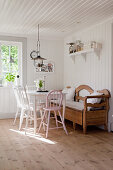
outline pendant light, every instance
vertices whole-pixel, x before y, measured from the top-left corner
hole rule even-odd
[[[30,53],[30,56],[33,61],[34,59],[34,66],[37,67],[42,67],[43,65],[43,61],[47,59],[41,57],[40,54],[40,46],[39,33],[39,23],[38,25],[38,36],[37,47],[37,51],[35,51],[35,50]]]

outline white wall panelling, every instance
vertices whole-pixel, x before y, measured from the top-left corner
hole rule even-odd
[[[111,67],[111,55],[110,51],[111,35],[111,28],[110,23],[104,23],[106,24],[101,24],[92,28],[93,29],[88,30],[84,32],[78,32],[78,33],[66,38],[65,39],[65,45],[64,68],[64,82],[66,86],[69,82],[74,85],[85,84],[83,83],[88,84],[92,86],[95,89],[107,88],[110,89],[110,85]],[[74,40],[78,40],[79,39],[84,42],[91,41],[93,40],[102,43],[102,50],[100,56],[100,60],[98,60],[98,57],[93,53],[87,54],[86,59],[86,63],[85,61],[80,55],[75,57],[75,65],[71,60],[71,59],[68,54],[68,46],[66,46],[66,42],[69,42]]]
[[[8,118],[13,118],[15,114],[16,108],[16,101],[14,96],[13,89],[10,87],[0,87],[0,117],[1,119]]]

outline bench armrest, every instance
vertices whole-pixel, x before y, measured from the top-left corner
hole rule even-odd
[[[107,95],[100,95],[98,96],[86,96],[84,99],[84,108],[87,112],[87,107],[92,107],[96,108],[103,107],[107,106],[107,101],[105,101],[109,99],[109,96]],[[107,99],[101,103],[97,103],[91,104],[93,103],[87,103],[87,99],[91,99],[92,98],[98,98]]]
[[[96,96],[86,96],[85,99],[86,100],[89,98],[109,98],[109,95],[98,95]]]

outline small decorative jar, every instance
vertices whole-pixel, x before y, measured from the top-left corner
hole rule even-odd
[[[96,48],[96,42],[95,41],[91,41],[91,48]]]

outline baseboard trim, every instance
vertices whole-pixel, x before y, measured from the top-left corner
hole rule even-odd
[[[4,119],[13,118],[15,117],[15,113],[0,113],[0,119]]]

